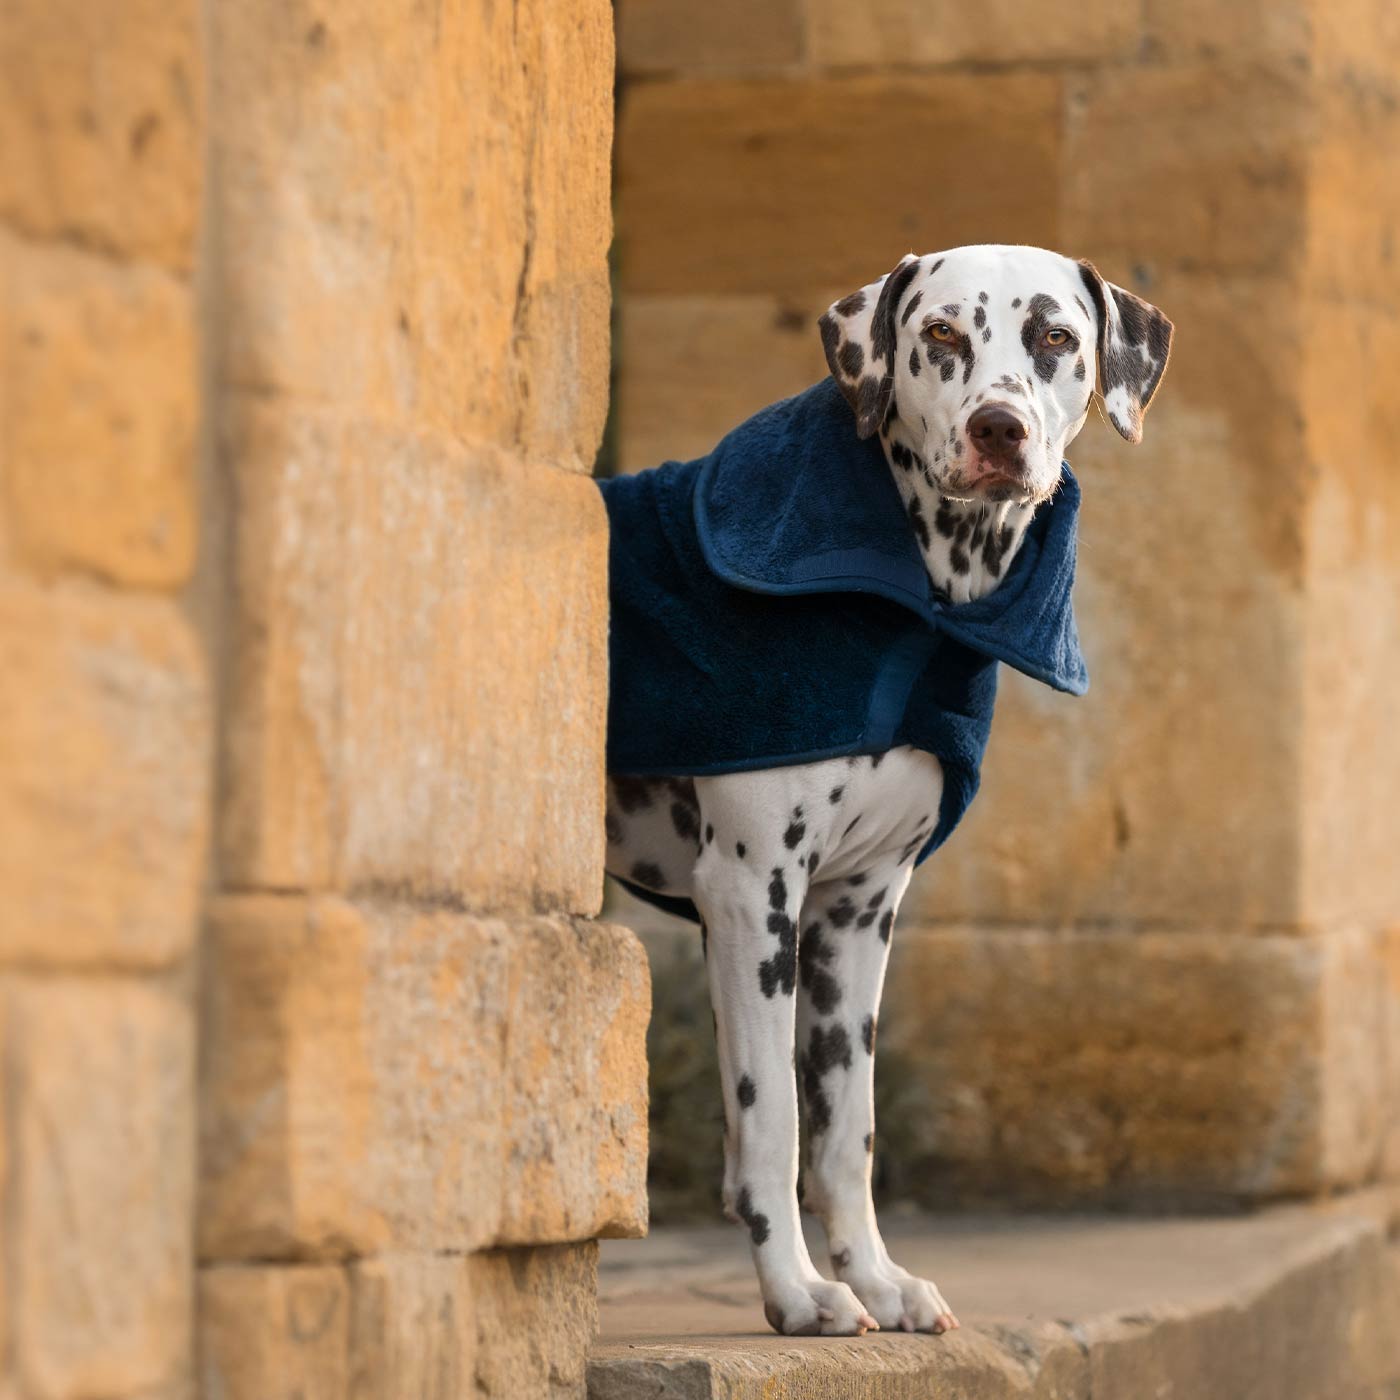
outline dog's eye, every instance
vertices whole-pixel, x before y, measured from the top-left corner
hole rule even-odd
[[[1056,327],[1047,331],[1044,336],[1044,343],[1050,346],[1058,347],[1068,344],[1072,338],[1071,334],[1066,328]]]
[[[956,338],[956,333],[948,323],[941,321],[934,321],[926,329],[926,334],[932,339],[941,343],[950,343]]]

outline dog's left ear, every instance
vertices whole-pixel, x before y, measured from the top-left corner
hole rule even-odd
[[[834,303],[818,320],[829,369],[856,416],[857,434],[863,439],[873,435],[885,417],[894,381],[894,358],[897,335],[894,317],[907,287],[920,270],[923,259],[907,254],[891,273]]]
[[[1083,260],[1078,264],[1081,277],[1093,300],[1098,318],[1098,365],[1101,390],[1108,415],[1117,430],[1128,442],[1139,443],[1142,437],[1142,420],[1168,363],[1173,325],[1158,308],[1104,279],[1092,264]]]

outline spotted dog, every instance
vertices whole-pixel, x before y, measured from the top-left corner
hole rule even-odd
[[[878,1328],[941,1332],[959,1323],[939,1288],[899,1267],[884,1248],[872,1204],[873,1072],[880,995],[894,921],[915,864],[940,839],[957,766],[934,741],[871,743],[869,726],[833,740],[829,756],[713,772],[714,764],[666,765],[664,752],[628,772],[610,759],[606,828],[608,870],[658,902],[673,900],[699,911],[718,1040],[725,1122],[724,1205],[748,1231],[768,1321],[779,1333],[847,1335]],[[1096,370],[1105,414],[1125,440],[1140,441],[1143,416],[1166,366],[1172,326],[1156,308],[1104,280],[1091,265],[1035,248],[988,245],[904,259],[886,276],[838,301],[819,320],[831,376],[853,415],[826,389],[854,449],[874,453],[873,477],[841,488],[886,494],[926,598],[910,602],[935,629],[956,630],[1022,584],[1017,560],[1051,549],[1051,536],[1035,533],[1073,487],[1062,457],[1091,411]],[[809,1154],[804,1203],[825,1227],[835,1281],[819,1274],[806,1248],[797,1213],[799,1095],[806,1114]],[[663,510],[649,539],[620,540],[617,549],[654,553],[662,568],[688,546]],[[822,575],[807,596],[774,601],[819,629],[819,606],[851,607]],[[968,650],[931,649],[926,673],[911,664],[904,694],[941,681],[940,668],[977,659],[975,637]],[[898,601],[910,588],[877,551],[872,588]],[[725,626],[742,631],[751,599],[737,596]],[[643,707],[631,727],[663,726],[663,706]],[[878,598],[863,617],[881,622],[895,606]],[[633,668],[663,665],[661,639]],[[699,687],[714,668],[702,660],[685,673]],[[955,811],[952,820],[975,792],[976,761]],[[613,686],[646,685],[646,674],[617,676]],[[658,616],[674,602],[664,587],[655,593]],[[1017,665],[1023,652],[992,653]]]

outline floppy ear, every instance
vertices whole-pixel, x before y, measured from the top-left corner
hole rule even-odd
[[[833,304],[819,320],[822,341],[830,371],[855,413],[858,436],[863,439],[872,435],[884,419],[893,386],[896,333],[894,315],[907,288],[922,266],[922,259],[907,254],[892,272]]]
[[[1110,419],[1123,438],[1135,444],[1142,439],[1142,419],[1167,365],[1173,328],[1172,323],[1155,306],[1104,279],[1090,262],[1081,261],[1078,265],[1082,279],[1095,304],[1098,318],[1098,365],[1102,396]]]

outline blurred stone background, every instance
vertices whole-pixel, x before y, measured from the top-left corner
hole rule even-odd
[[[1391,385],[1400,371],[1400,11],[1378,0],[967,6],[944,0],[765,0],[700,8],[675,0],[618,0],[616,469],[701,454],[745,415],[826,373],[813,322],[829,302],[889,270],[902,255],[980,241],[1031,242],[1079,256],[1167,311],[1178,327],[1171,364],[1138,449],[1093,419],[1070,453],[1085,490],[1077,609],[1094,688],[1077,702],[1006,673],[981,795],[953,842],[917,874],[896,935],[881,1035],[877,1170],[887,1196],[1045,1204],[1222,1205],[1347,1188],[1400,1172],[1400,543],[1400,414]],[[644,906],[617,905],[654,952],[652,1197],[659,1212],[715,1209],[719,1123],[703,982],[685,934],[661,929]]]

